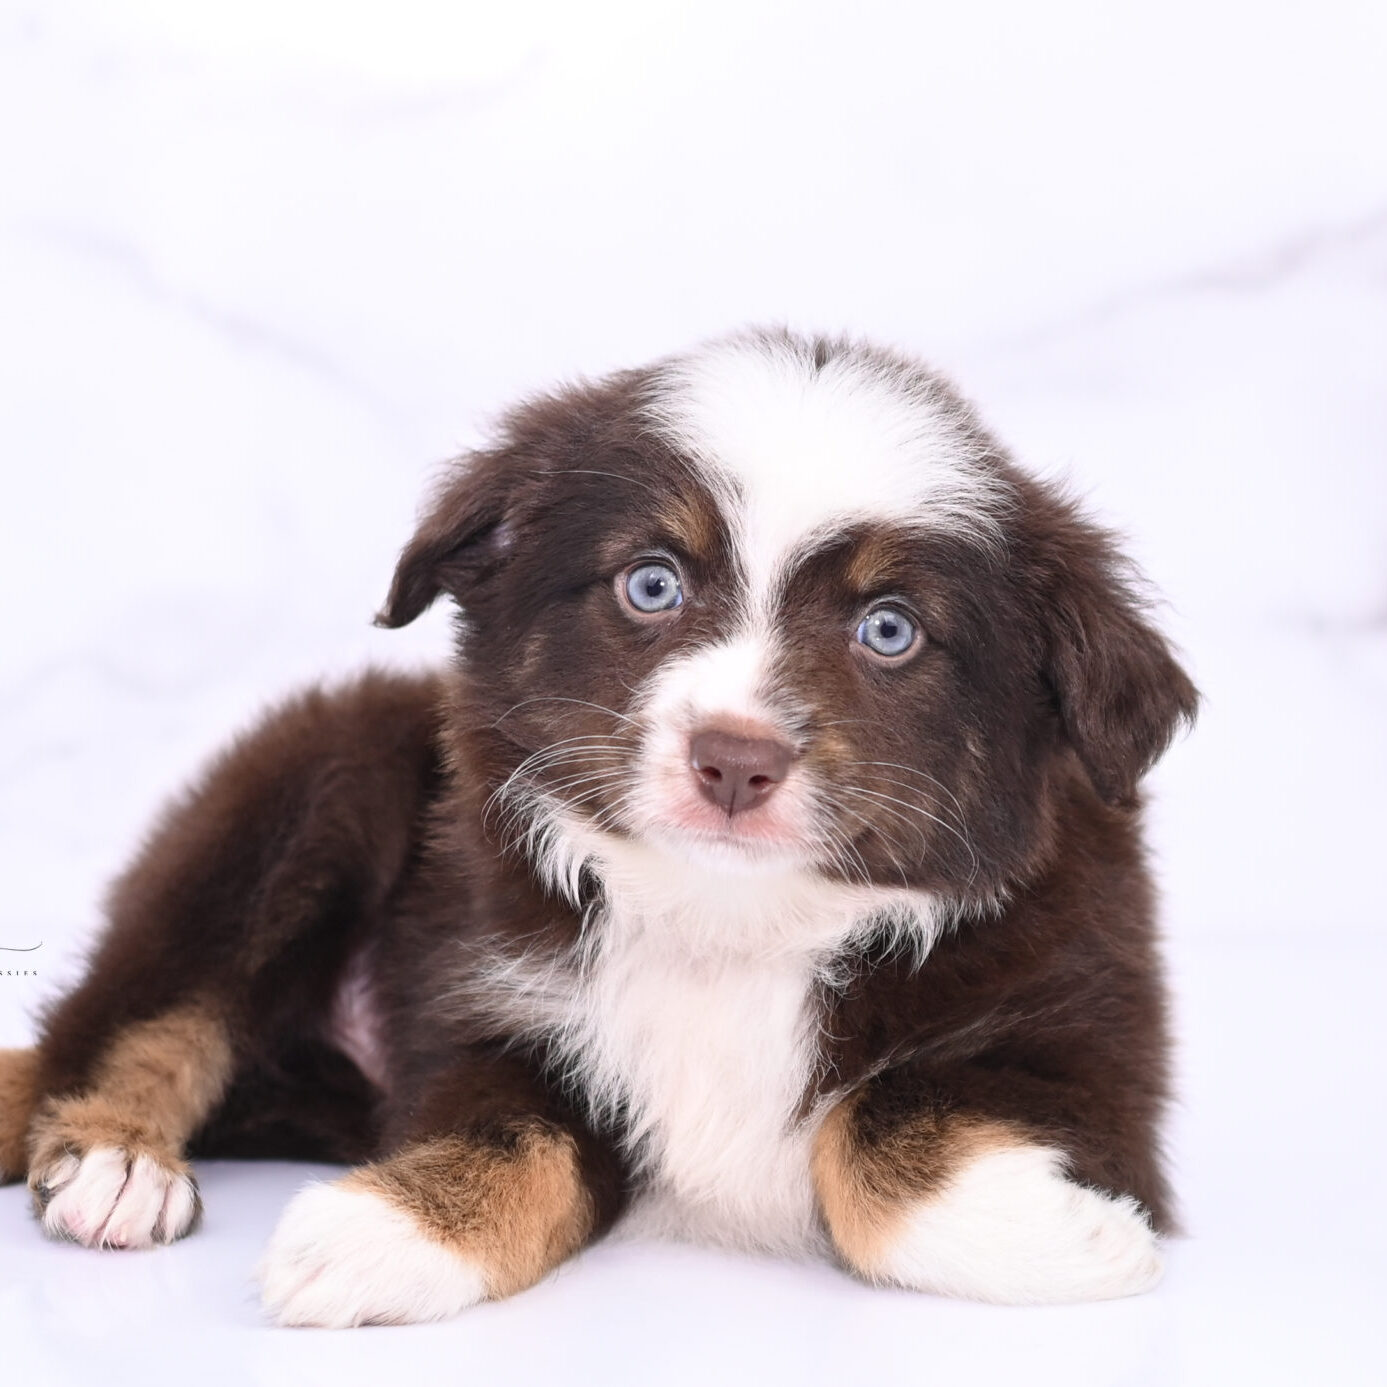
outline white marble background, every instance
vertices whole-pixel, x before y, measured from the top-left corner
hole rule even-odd
[[[1380,1009],[1387,724],[1387,8],[1378,3],[798,3],[313,3],[0,2],[0,881],[0,945],[41,943],[38,979],[0,976],[0,1044],[26,1040],[33,1006],[72,972],[108,879],[168,791],[270,697],[323,673],[436,658],[447,642],[441,613],[403,634],[369,628],[426,479],[519,391],[637,361],[752,320],[862,333],[915,350],[953,374],[1024,460],[1067,477],[1129,535],[1207,698],[1202,722],[1154,776],[1154,837],[1186,1037],[1189,1107],[1177,1135],[1192,1203],[1215,1223],[1235,1182],[1274,1202],[1285,1193],[1255,1159],[1283,1130],[1267,1116],[1293,1090],[1300,1155],[1334,1160],[1340,1181],[1372,1183],[1366,1139],[1382,1138]],[[1311,1017],[1322,1052],[1309,1063],[1295,1036]],[[1295,1079],[1247,1078],[1273,1052]]]

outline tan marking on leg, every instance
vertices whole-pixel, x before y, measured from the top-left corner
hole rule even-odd
[[[24,1178],[28,1168],[27,1137],[37,1099],[38,1053],[36,1049],[0,1049],[0,1183],[7,1183]]]
[[[1024,1134],[1002,1122],[969,1117],[923,1113],[871,1141],[864,1141],[853,1119],[861,1094],[846,1097],[828,1115],[817,1134],[812,1160],[812,1172],[825,1222],[835,1246],[850,1267],[870,1279],[876,1279],[884,1251],[894,1240],[912,1204],[946,1185],[955,1171],[983,1152],[1024,1142]]]
[[[192,1005],[128,1027],[113,1040],[84,1090],[46,1098],[39,1105],[28,1134],[29,1182],[37,1211],[52,1234],[103,1244],[123,1187],[117,1177],[123,1168],[131,1199],[144,1198],[151,1208],[118,1218],[117,1227],[128,1231],[131,1246],[182,1235],[195,1225],[200,1207],[190,1169],[182,1158],[186,1143],[225,1091],[232,1070],[232,1056],[224,1025],[209,1009]],[[161,1213],[146,1186],[169,1192]]]
[[[591,1199],[582,1182],[576,1145],[569,1134],[537,1125],[523,1131],[509,1148],[484,1145],[463,1137],[438,1138],[408,1148],[388,1160],[352,1171],[341,1184],[376,1193],[413,1218],[424,1233],[482,1268],[490,1298],[502,1298],[530,1286],[583,1246],[595,1221]]]
[[[232,1057],[224,1026],[210,1011],[193,1005],[129,1027],[117,1036],[97,1067],[94,1078],[80,1094],[47,1098],[33,1127],[30,1146],[34,1157],[103,1144],[159,1157],[181,1155],[182,1148],[224,1092],[231,1073]]]

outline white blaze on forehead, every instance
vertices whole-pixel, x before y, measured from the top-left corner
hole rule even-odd
[[[772,712],[765,699],[767,670],[772,653],[764,639],[743,635],[722,643],[697,648],[687,656],[663,664],[649,683],[647,696],[652,709],[661,713],[650,720],[656,725],[676,725],[722,714],[771,720]]]
[[[815,366],[813,344],[801,339],[745,337],[719,342],[666,364],[650,414],[666,439],[706,468],[728,512],[747,572],[754,607],[762,607],[789,559],[805,547],[853,523],[880,521],[910,524],[985,541],[995,538],[1000,485],[979,463],[980,440],[961,404],[932,378],[862,349],[839,349],[821,366]]]

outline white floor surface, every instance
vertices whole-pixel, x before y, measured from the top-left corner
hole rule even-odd
[[[1387,946],[1371,944],[1324,953],[1297,944],[1183,946],[1173,961],[1180,999],[1184,1095],[1171,1127],[1187,1233],[1170,1245],[1166,1281],[1146,1297],[1100,1305],[1031,1309],[990,1307],[861,1286],[830,1266],[783,1263],[678,1246],[612,1242],[597,1246],[527,1293],[441,1325],[340,1331],[282,1330],[262,1321],[252,1269],[282,1207],[303,1180],[332,1173],[326,1167],[220,1162],[201,1166],[206,1222],[191,1238],[167,1250],[99,1253],[42,1239],[21,1188],[0,1189],[0,1380],[44,1387],[83,1387],[105,1381],[291,1387],[478,1382],[505,1384],[918,1383],[1093,1387],[1182,1384],[1200,1387],[1381,1387],[1387,1368],[1379,1316],[1387,1291],[1382,1181],[1384,1073],[1380,1049],[1360,1043],[1362,1020],[1377,1008]]]

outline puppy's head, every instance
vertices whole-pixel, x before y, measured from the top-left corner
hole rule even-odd
[[[1059,785],[1081,774],[1110,805],[1132,803],[1138,780],[1194,709],[1195,692],[1144,615],[1112,543],[1062,498],[1019,473],[950,388],[916,363],[859,345],[761,332],[530,403],[511,415],[495,448],[467,459],[440,493],[402,558],[380,622],[398,627],[447,592],[460,612],[460,663],[485,730],[502,749],[498,804],[512,828],[552,821],[637,841],[720,872],[807,868],[837,878],[986,899],[1030,862]]]

